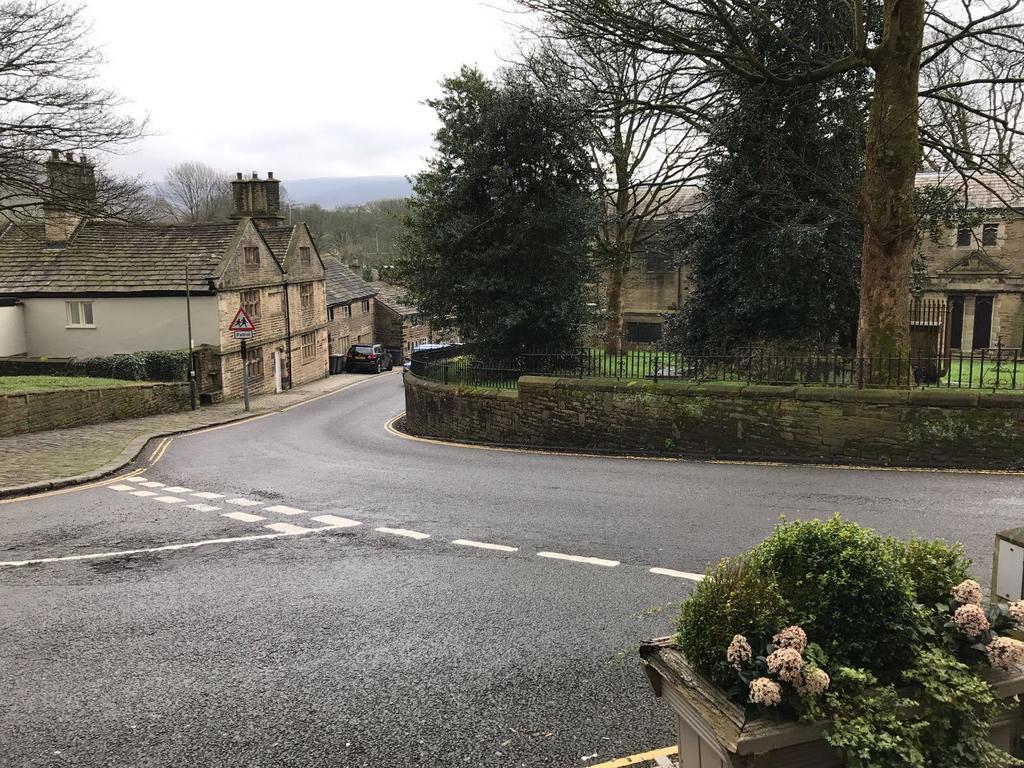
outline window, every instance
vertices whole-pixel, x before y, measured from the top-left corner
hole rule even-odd
[[[302,308],[311,308],[313,305],[313,282],[302,283],[300,287],[300,304]]]
[[[997,245],[998,231],[998,224],[992,223],[983,224],[982,240],[982,244],[986,246],[993,246]]]
[[[299,248],[300,260],[302,264],[311,264],[311,251],[310,247],[306,246],[300,246]]]
[[[648,343],[659,341],[662,337],[662,325],[659,323],[641,322],[626,322],[625,327],[625,331],[626,341],[637,343]]]
[[[258,247],[246,246],[243,249],[244,261],[245,265],[254,267],[260,265],[260,253]]]
[[[961,247],[966,247],[971,245],[973,236],[972,229],[968,227],[960,227],[957,232],[956,246]]]
[[[303,334],[301,338],[302,356],[304,360],[315,358],[316,342],[316,333],[311,333]]]
[[[66,301],[67,313],[67,327],[91,328],[95,328],[93,310],[93,303],[88,301]]]
[[[327,316],[328,314],[328,320],[332,322],[335,318],[335,309],[332,305],[332,307],[328,307]]]
[[[350,304],[342,306],[342,315],[345,319],[351,317],[352,313],[352,308]]]
[[[370,311],[370,301],[367,299],[362,301],[362,313],[365,314]]]
[[[252,348],[247,350],[246,359],[246,365],[250,381],[258,380],[263,377],[264,371],[262,351],[261,347]]]
[[[241,305],[250,319],[255,320],[261,317],[260,289],[249,289],[241,292],[240,297],[241,301]]]

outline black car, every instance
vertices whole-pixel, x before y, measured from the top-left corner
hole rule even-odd
[[[391,355],[384,349],[383,345],[377,344],[370,345],[366,344],[357,344],[350,347],[347,354],[345,367],[346,371],[364,370],[379,373],[385,370],[392,371],[393,364]]]

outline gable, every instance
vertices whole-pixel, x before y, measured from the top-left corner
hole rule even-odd
[[[271,248],[251,219],[244,219],[239,222],[235,234],[223,255],[217,270],[218,287],[231,289],[254,285],[282,282],[284,272],[282,266]],[[246,248],[255,248],[258,259],[257,263],[246,262]]]
[[[979,250],[975,250],[956,259],[939,272],[939,275],[948,277],[965,276],[973,277],[986,276],[1002,276],[1009,271],[1001,265],[997,259]]]

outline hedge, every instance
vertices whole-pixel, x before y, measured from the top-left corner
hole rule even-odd
[[[189,354],[187,350],[174,351],[145,351],[88,358],[74,361],[68,365],[68,375],[79,375],[141,381],[186,381],[189,368]]]

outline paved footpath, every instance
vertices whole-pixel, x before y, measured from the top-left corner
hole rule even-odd
[[[368,379],[366,374],[339,374],[296,387],[289,391],[251,398],[251,412],[245,413],[241,401],[233,401],[182,412],[65,429],[31,433],[0,439],[0,497],[88,481],[116,471],[134,458],[150,439],[161,435],[184,432],[282,410]]]

